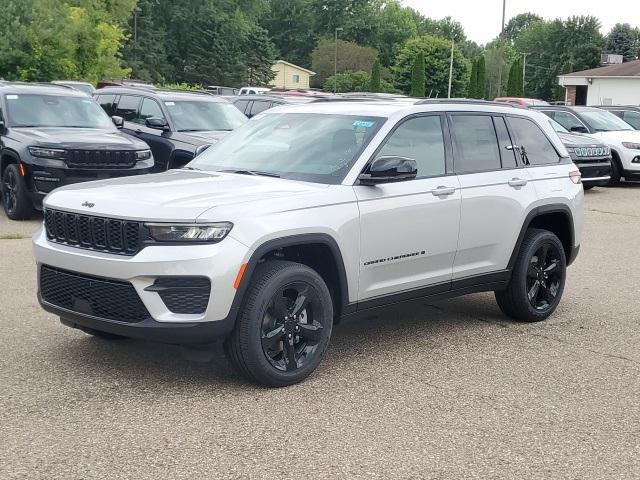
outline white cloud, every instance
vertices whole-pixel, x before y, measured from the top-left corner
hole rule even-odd
[[[546,19],[565,18],[574,15],[591,15],[597,17],[602,23],[601,33],[605,34],[617,23],[630,23],[634,26],[640,26],[640,2],[636,0],[507,0],[506,9],[506,22],[512,17],[520,13],[533,12]],[[468,38],[478,43],[484,44],[496,37],[499,33],[502,13],[502,0],[448,0],[444,1],[424,0],[404,0],[404,5],[412,7],[428,17],[438,19],[449,16],[462,23]]]

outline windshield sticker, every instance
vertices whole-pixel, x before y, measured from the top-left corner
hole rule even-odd
[[[18,99],[18,95],[10,94],[6,96],[7,100],[11,100]]]
[[[171,101],[167,101],[163,103],[165,103],[165,105],[170,106],[174,106],[175,104],[176,103]]]
[[[357,127],[361,127],[370,128],[374,126],[374,122],[370,121],[354,121],[352,125]]]

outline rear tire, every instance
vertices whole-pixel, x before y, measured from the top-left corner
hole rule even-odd
[[[6,214],[11,220],[25,220],[30,218],[35,214],[35,209],[31,200],[28,195],[25,180],[20,174],[17,164],[11,164],[7,166],[2,174],[2,181],[0,187],[2,198],[3,207]]]
[[[326,284],[317,272],[305,265],[287,261],[266,261],[257,267],[243,301],[234,330],[226,342],[225,349],[230,360],[240,373],[250,380],[263,385],[274,387],[288,386],[300,382],[312,373],[321,361],[328,346],[332,330],[333,312],[332,298]]]
[[[556,309],[562,296],[566,279],[566,257],[563,245],[555,234],[546,230],[536,229],[529,229],[526,233],[523,241],[508,285],[505,290],[495,292],[497,303],[504,314],[516,320],[527,322],[537,322],[547,319]]]

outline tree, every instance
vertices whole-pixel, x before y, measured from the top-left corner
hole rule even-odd
[[[378,15],[378,25],[376,39],[374,46],[378,50],[381,62],[385,66],[390,66],[398,51],[408,39],[417,36],[417,26],[420,19],[413,10],[407,7],[403,7],[397,0],[393,0],[386,3]]]
[[[373,64],[377,56],[377,52],[373,49],[368,47],[363,47],[353,42],[344,41],[339,39],[337,42],[337,49],[338,53],[337,62],[337,72],[339,73],[360,71],[371,72]],[[333,38],[329,39],[322,39],[315,48],[312,53],[312,70],[316,72],[314,79],[314,83],[322,85],[328,77],[334,74],[334,66],[336,44]]]
[[[467,96],[470,98],[478,98],[477,94],[478,88],[477,82],[478,80],[478,60],[472,61],[472,65],[468,88],[468,92]]]
[[[315,21],[315,32],[318,37],[333,37],[336,28],[343,28],[341,35],[343,39],[349,40],[361,45],[374,45],[378,28],[377,20],[383,0],[310,0],[311,14]]]
[[[424,54],[426,86],[425,90],[426,96],[441,97],[447,95],[449,75],[449,67],[451,51],[451,44],[449,40],[430,36],[422,36],[408,40],[398,54],[393,69],[395,76],[395,84],[397,88],[407,93],[411,91],[411,73],[418,53]],[[454,52],[452,87],[452,95],[459,97],[465,96],[469,77],[470,63],[463,56],[459,47],[455,47]]]
[[[638,38],[638,33],[627,23],[624,24],[618,23],[613,28],[606,38],[606,48],[608,53],[623,55],[624,61],[629,61],[637,59],[639,45]]]
[[[246,69],[243,83],[247,85],[256,86],[267,86],[275,76],[272,66],[275,62],[275,48],[269,39],[267,31],[257,25],[252,28],[247,37],[246,42],[246,50],[243,63]]]
[[[483,55],[478,58],[477,63],[477,71],[476,90],[474,98],[483,99],[488,98],[485,93],[486,89],[486,65],[485,56]]]
[[[523,95],[523,61],[521,57],[518,57],[511,65],[509,72],[506,95],[513,97],[519,97]]]
[[[410,95],[414,97],[425,97],[425,61],[423,52],[418,52],[415,58],[411,76],[411,86]]]
[[[373,65],[372,69],[371,78],[370,91],[375,93],[376,92],[380,92],[381,86],[381,64],[379,59],[376,59]]]
[[[368,73],[363,71],[359,71],[355,72],[341,73],[333,75],[326,80],[324,84],[324,91],[333,92],[334,90],[339,93],[352,92],[366,92],[371,91],[372,76]],[[384,80],[381,80],[380,87],[378,91],[383,92],[394,93],[398,91],[394,89],[392,84]]]
[[[310,0],[271,0],[267,13],[261,21],[262,27],[266,29],[279,54],[279,57],[287,61],[307,68],[311,66],[311,53],[316,43],[317,34],[314,29],[314,18],[312,13]]]
[[[509,20],[505,27],[504,34],[504,38],[510,42],[514,42],[520,33],[522,31],[528,27],[532,24],[536,22],[541,22],[544,20],[539,16],[532,13],[524,13],[515,16]]]

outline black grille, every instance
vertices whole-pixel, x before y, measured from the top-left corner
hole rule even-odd
[[[152,286],[146,288],[147,291],[153,291],[157,292],[169,310],[174,313],[181,314],[200,314],[205,312],[209,301],[210,292],[211,286],[208,278],[200,277],[163,277],[156,280]]]
[[[47,236],[50,241],[88,249],[124,255],[135,255],[142,247],[142,238],[143,226],[141,222],[112,219],[70,213],[47,209],[44,217]]]
[[[150,315],[131,283],[85,275],[66,271],[43,265],[40,274],[40,291],[43,299],[49,304],[75,312],[105,319],[131,323],[135,323],[148,319]]]
[[[117,151],[95,150],[67,150],[66,162],[69,168],[109,169],[114,169],[131,168],[137,163],[135,151]]]

